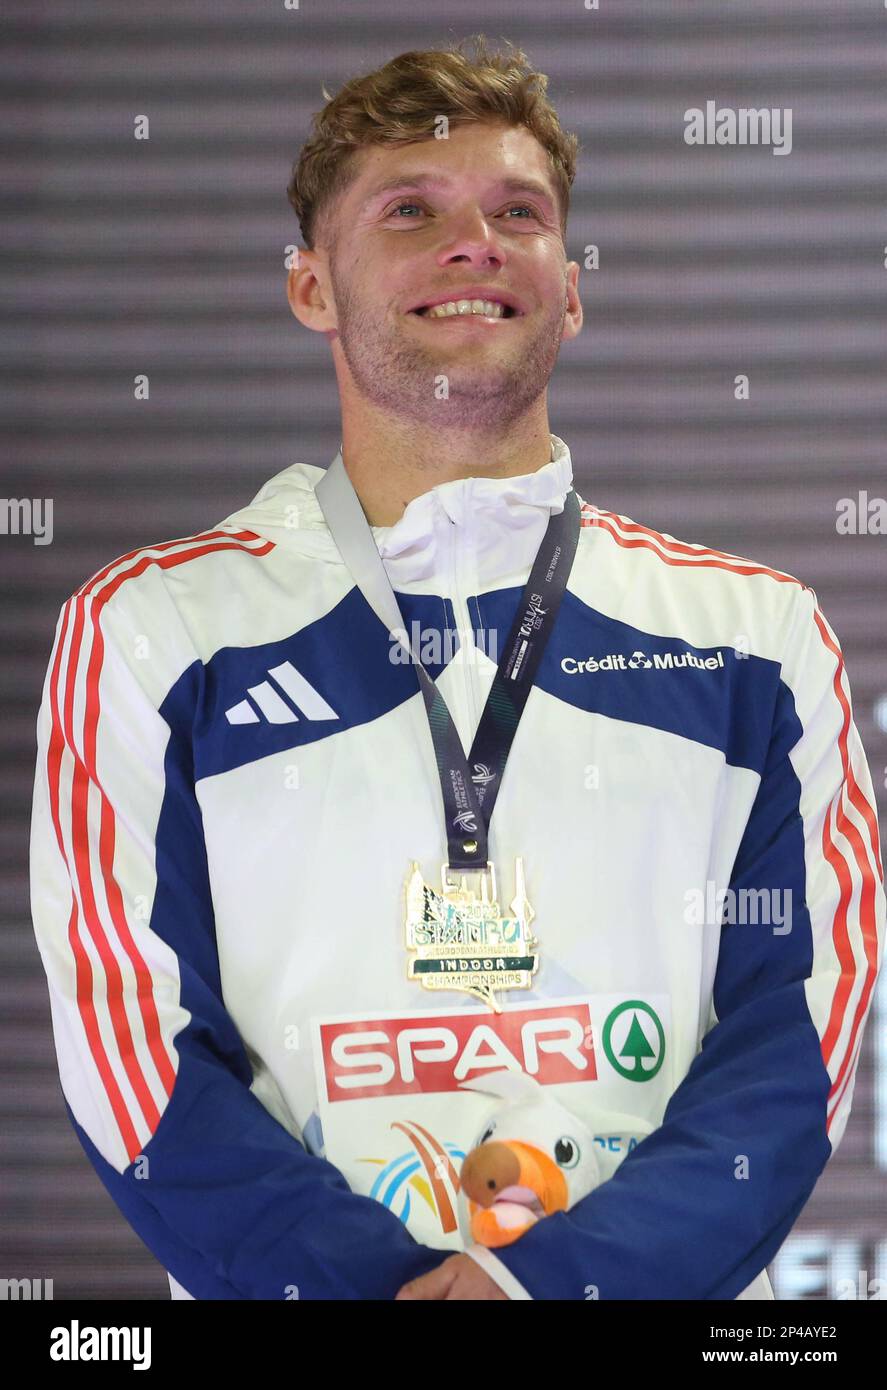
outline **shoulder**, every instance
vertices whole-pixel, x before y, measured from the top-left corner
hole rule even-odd
[[[602,594],[616,616],[644,630],[665,634],[676,633],[699,645],[727,641],[779,662],[799,610],[816,608],[816,595],[803,579],[764,560],[718,549],[700,541],[680,538],[623,514],[610,511],[580,497],[581,509],[580,545],[585,553],[579,582],[584,584],[586,595]]]
[[[220,571],[270,553],[275,543],[257,533],[236,525],[224,523],[201,532],[144,545],[121,554],[102,565],[70,595],[66,604],[92,612],[107,610],[111,613],[163,611],[176,604],[176,596],[187,590],[204,589],[211,600],[214,580],[217,589]]]
[[[213,575],[250,572],[252,561],[271,555],[283,539],[291,546],[296,532],[318,526],[319,507],[314,498],[314,488],[324,469],[297,462],[267,480],[250,501],[223,519],[193,534],[148,544],[121,554],[100,567],[75,592],[74,597],[112,604],[119,596],[133,601],[143,594],[156,595],[163,589],[173,594],[190,587],[205,588],[209,599],[213,598]]]
[[[299,462],[270,478],[247,504],[201,531],[144,545],[116,556],[88,577],[69,598],[65,607],[81,622],[99,623],[107,638],[129,643],[148,637],[170,654],[171,670],[197,658],[206,663],[224,646],[249,646],[265,637],[279,636],[282,591],[296,594],[301,604],[311,592],[317,559],[328,556],[332,542],[318,518],[322,515],[313,490],[324,470]]]

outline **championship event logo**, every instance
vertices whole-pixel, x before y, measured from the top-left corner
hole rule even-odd
[[[476,1138],[476,1125],[489,1100],[460,1088],[460,1083],[503,1068],[526,1073],[542,1085],[601,1081],[601,1059],[611,1084],[650,1081],[660,1073],[665,1057],[665,1031],[658,1012],[645,1000],[609,996],[508,1007],[494,1016],[474,1008],[315,1021],[318,1089],[328,1156],[342,1168],[354,1189],[376,1198],[397,1215],[418,1239],[440,1238],[457,1249],[460,1167]],[[636,1144],[635,1138],[601,1131],[595,1141],[617,1161]],[[593,1124],[597,1090],[580,1087],[575,1100]],[[656,1000],[659,1009],[668,1008],[667,996]],[[599,1031],[591,1020],[604,1019]]]

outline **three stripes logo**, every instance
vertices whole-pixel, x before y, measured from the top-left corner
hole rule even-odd
[[[278,724],[297,722],[300,716],[292,706],[297,706],[307,720],[337,720],[339,716],[319,693],[288,660],[270,669],[267,673],[271,680],[265,680],[247,689],[248,698],[225,710],[227,721],[233,725],[251,724],[263,722]],[[280,691],[292,702],[287,704]]]

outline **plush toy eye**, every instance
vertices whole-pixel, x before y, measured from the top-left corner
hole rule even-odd
[[[578,1144],[568,1136],[562,1136],[557,1141],[554,1147],[554,1156],[559,1166],[569,1169],[574,1167],[579,1163],[580,1151]]]
[[[485,1131],[478,1142],[481,1144],[485,1143],[493,1134],[496,1126],[492,1123]]]

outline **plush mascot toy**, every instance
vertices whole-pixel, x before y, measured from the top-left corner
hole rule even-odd
[[[467,1153],[461,1168],[459,1214],[463,1237],[492,1249],[512,1243],[539,1219],[558,1211],[567,1210],[610,1176],[626,1153],[632,1137],[638,1142],[655,1127],[647,1121],[615,1112],[600,1111],[590,1128],[528,1074],[507,1069],[461,1083],[461,1087],[490,1095],[497,1100],[481,1127],[476,1145]]]

